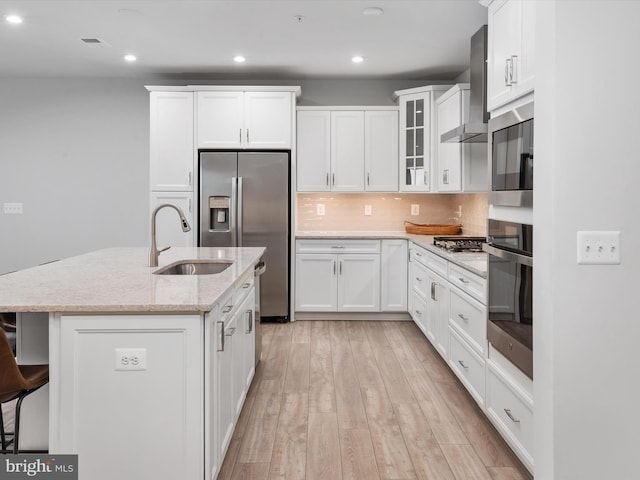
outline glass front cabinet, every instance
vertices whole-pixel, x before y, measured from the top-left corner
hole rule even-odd
[[[437,168],[437,133],[435,100],[451,87],[446,85],[436,85],[402,90],[394,92],[394,99],[398,99],[400,111],[400,134],[399,145],[400,149],[399,176],[399,191],[429,192],[435,191],[437,186],[434,181]]]

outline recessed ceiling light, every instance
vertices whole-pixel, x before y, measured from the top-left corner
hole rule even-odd
[[[7,15],[5,16],[5,20],[9,23],[15,24],[19,24],[23,22],[23,20],[20,16],[11,14],[12,15]]]
[[[131,62],[135,62],[137,59],[137,57],[135,55],[131,54],[127,54],[124,56],[124,60],[131,63]]]
[[[245,57],[241,55],[238,55],[233,58],[233,60],[237,63],[242,63],[246,61],[246,59]]]
[[[362,14],[366,16],[379,16],[383,14],[383,9],[376,7],[369,7],[362,10]]]
[[[357,55],[352,57],[352,62],[355,63],[362,63],[364,60],[365,59],[361,56]]]

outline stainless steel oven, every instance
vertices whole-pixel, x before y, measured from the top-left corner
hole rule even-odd
[[[489,194],[489,203],[502,206],[531,207],[533,202],[533,159],[534,103],[529,103],[489,120],[489,138],[491,157],[490,168],[491,190]]]
[[[533,321],[532,298],[533,258],[532,242],[533,238],[533,226],[489,219],[487,241],[482,247],[488,254],[488,312],[487,337],[492,346],[505,356],[529,377],[533,379]]]

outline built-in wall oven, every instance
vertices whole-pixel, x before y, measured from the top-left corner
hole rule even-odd
[[[532,207],[533,197],[533,161],[534,103],[528,103],[489,120],[488,126],[491,157],[490,168],[491,190],[489,194],[489,203],[493,205],[516,207]]]
[[[529,225],[489,219],[488,224],[487,243],[482,246],[488,254],[488,311],[487,336],[491,345],[506,357],[529,377],[533,379],[533,322],[532,299],[533,257],[532,241],[533,237],[533,227]]]

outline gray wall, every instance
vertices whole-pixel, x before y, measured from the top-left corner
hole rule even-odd
[[[49,78],[45,79],[0,79],[0,206],[6,202],[23,202],[23,215],[6,215],[0,208],[0,274],[97,249],[118,246],[146,246],[148,242],[148,94],[143,85],[207,84],[302,85],[301,105],[392,105],[393,90],[435,83],[430,81],[328,80],[250,80],[209,82],[205,80],[172,82],[159,78],[130,80]]]

